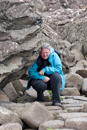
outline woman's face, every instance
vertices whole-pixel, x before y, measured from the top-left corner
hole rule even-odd
[[[44,59],[48,59],[50,52],[50,50],[46,48],[43,48],[41,51],[41,57]]]

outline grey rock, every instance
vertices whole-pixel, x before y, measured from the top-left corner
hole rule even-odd
[[[27,83],[27,81],[20,79],[18,80],[16,80],[12,82],[14,89],[15,87],[16,92],[21,91],[24,93],[26,89]]]
[[[65,123],[65,127],[71,128],[69,127],[79,130],[86,130],[87,128],[87,117],[77,117],[75,118],[67,119]]]
[[[10,83],[6,85],[3,90],[9,98],[10,101],[14,101],[17,97],[18,96],[17,93],[14,88],[12,84],[13,83]]]
[[[20,124],[16,123],[8,123],[6,124],[2,124],[4,125],[0,126],[0,130],[6,130],[4,129],[8,130],[12,130],[10,129],[15,130],[22,130],[22,128]]]
[[[63,96],[79,96],[80,94],[80,93],[77,88],[73,87],[74,88],[66,88],[62,91],[59,93]]]
[[[75,73],[69,73],[67,77],[66,78],[66,87],[75,87],[79,90],[81,90],[83,81],[83,78],[79,75]]]
[[[84,78],[83,81],[82,90],[82,94],[87,96],[87,78]]]
[[[87,68],[83,68],[85,69],[78,70],[75,72],[84,78],[87,78]]]
[[[10,101],[9,100],[9,99],[7,95],[1,90],[0,91],[0,100]]]
[[[31,87],[27,90],[26,89],[26,93],[30,95],[34,100],[35,102],[37,99],[37,94],[36,90]],[[47,102],[50,102],[51,100],[51,98],[49,92],[46,90],[43,92],[45,100],[43,101]]]
[[[81,109],[82,112],[87,112],[87,103],[84,103]]]
[[[76,49],[73,49],[71,52],[75,54],[75,58],[76,62],[83,60],[84,60],[84,57],[82,53],[80,53],[82,52]]]
[[[0,120],[0,124],[3,124],[1,125],[8,123],[19,123],[22,127],[23,125],[23,124],[21,120],[20,119],[17,114],[3,107],[0,107],[0,118],[1,116]]]
[[[51,129],[58,128],[63,128],[64,126],[64,121],[58,120],[49,120],[51,121],[47,121],[42,124],[39,126],[39,130],[47,130],[47,128],[53,128]]]
[[[87,114],[86,116],[87,113],[79,112],[75,113],[61,113],[58,115],[58,119],[65,120],[72,118],[74,118],[85,117],[86,119]]]
[[[54,118],[53,116],[44,106],[37,102],[32,103],[29,107],[26,108],[28,109],[24,110],[24,112],[22,114],[21,119],[28,125],[32,128],[38,128],[40,124],[44,123],[45,121],[50,120]],[[43,117],[42,115],[43,113]]]

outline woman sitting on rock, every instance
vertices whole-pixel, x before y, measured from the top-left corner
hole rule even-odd
[[[64,88],[65,84],[65,78],[62,71],[62,67],[60,59],[56,52],[55,53],[53,48],[50,48],[49,44],[43,44],[41,48],[40,54],[36,61],[34,63],[31,67],[28,72],[30,77],[29,81],[28,82],[27,88],[25,89],[29,89],[30,84],[37,92],[37,101],[44,101],[44,96],[43,92],[46,90],[52,90],[52,95],[53,93],[52,99],[53,103],[51,104],[55,106],[59,106],[61,105],[60,94],[60,87],[62,82],[62,87],[61,92]]]

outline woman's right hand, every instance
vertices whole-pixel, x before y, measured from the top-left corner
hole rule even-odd
[[[48,82],[50,79],[50,78],[46,76],[44,79],[44,82]]]

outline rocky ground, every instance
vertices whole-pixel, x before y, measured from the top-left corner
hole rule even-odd
[[[47,91],[44,92],[45,100],[44,102],[38,102],[36,101],[37,95],[36,91],[31,87],[30,89],[26,91],[26,88],[27,82],[23,80],[16,80],[15,82],[7,84],[3,91],[0,91],[0,121],[1,127],[0,125],[0,130],[44,130],[57,130],[55,129],[62,130],[86,130],[87,128],[87,97],[84,96],[86,95],[80,95],[79,90],[78,92],[76,88],[67,89],[67,88],[60,94],[64,96],[61,96],[61,105],[60,107],[56,106],[52,106],[52,101],[49,92]]]
[[[52,129],[52,130],[56,129],[60,130],[87,130],[87,4],[86,0],[42,0],[44,1],[38,0],[0,0],[0,130],[48,130]],[[66,83],[64,91],[61,92],[61,97],[63,98],[61,106],[62,107],[52,106],[52,102],[49,94],[47,90],[44,93],[45,98],[45,102],[41,103],[36,102],[37,93],[31,87],[27,92],[26,89],[27,83],[29,76],[27,72],[30,67],[36,59],[38,55],[41,46],[43,42],[48,42],[49,44],[60,52],[63,71],[65,75]]]

